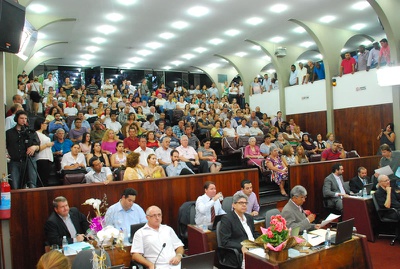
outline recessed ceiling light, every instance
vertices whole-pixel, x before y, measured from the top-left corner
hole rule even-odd
[[[288,6],[283,4],[278,4],[271,6],[269,10],[272,12],[276,13],[280,13],[286,10],[287,10]]]
[[[196,17],[201,17],[209,13],[209,9],[205,7],[200,6],[196,6],[191,8],[187,11],[189,15]]]
[[[170,63],[176,66],[178,66],[184,63],[181,61],[175,60],[177,61],[173,61]]]
[[[39,31],[38,34],[37,38],[40,39],[46,39],[47,35],[42,32]]]
[[[31,12],[39,14],[45,13],[49,9],[45,6],[40,4],[29,4],[28,8]]]
[[[347,48],[343,48],[342,50],[341,48],[341,53],[343,53],[347,51],[348,49]]]
[[[85,66],[89,64],[89,62],[87,61],[77,61],[77,64],[81,66]]]
[[[247,53],[245,52],[239,52],[234,54],[237,56],[242,57],[243,57],[247,55]]]
[[[253,45],[251,48],[254,50],[260,51],[261,49],[261,47],[257,45]]]
[[[33,55],[36,57],[41,57],[45,55],[43,52],[39,51],[38,51]]]
[[[178,29],[183,29],[187,27],[188,25],[189,24],[183,21],[177,21],[173,23],[172,22],[172,27]]]
[[[262,21],[263,23],[263,19],[258,17],[253,17],[248,19],[247,18],[246,23],[252,25],[257,25],[261,23]]]
[[[360,30],[366,27],[366,25],[362,23],[358,23],[353,25],[352,24],[351,29],[356,30]]]
[[[366,1],[360,1],[352,5],[352,8],[358,10],[363,10],[369,7],[371,5]]]
[[[305,42],[300,43],[300,46],[307,48],[315,44],[313,43],[315,42],[307,41]]]
[[[94,53],[100,50],[100,48],[95,46],[88,46],[90,47],[86,47],[86,51],[87,50],[91,52]]]
[[[212,64],[208,64],[207,66],[214,69],[220,66],[220,64],[216,63],[210,63]]]
[[[126,64],[122,64],[121,66],[127,68],[128,69],[133,67],[135,65],[131,63],[124,63]]]
[[[94,37],[96,38],[92,38],[91,41],[95,43],[100,44],[104,43],[106,40],[106,39],[99,37]]]
[[[98,32],[102,33],[107,35],[116,31],[116,28],[112,26],[108,25],[101,25],[96,28]]]
[[[367,40],[363,42],[362,41],[361,45],[368,46],[372,44],[372,41],[368,40]]]
[[[271,38],[270,41],[275,43],[279,43],[284,40],[284,38],[279,36],[278,36]]]
[[[221,62],[228,63],[230,62],[225,59],[221,59]]]
[[[150,42],[146,44],[145,45],[145,46],[152,49],[156,49],[161,47],[162,45],[161,43],[157,42]]]
[[[302,27],[300,26],[293,29],[293,31],[297,33],[303,33],[307,31]]]
[[[107,15],[106,14],[106,18],[111,21],[116,22],[120,21],[124,18],[123,17],[121,14],[117,13],[111,13]]]
[[[133,57],[127,60],[129,60],[129,61],[134,63],[138,63],[142,61],[143,61],[143,59],[138,57]]]
[[[189,60],[195,57],[195,55],[191,54],[185,54],[180,57],[187,59],[188,60]]]
[[[333,16],[329,15],[327,16],[321,17],[319,20],[320,22],[325,23],[329,23],[335,20],[336,18]]]
[[[195,48],[194,51],[200,53],[202,53],[206,51],[208,49],[201,47],[197,47],[199,48]]]
[[[267,55],[266,55],[261,58],[268,61],[271,61],[271,57],[270,57]]]
[[[208,43],[215,45],[221,44],[223,41],[224,40],[217,38],[216,38],[209,40]]]
[[[171,66],[164,66],[163,69],[168,70],[172,69],[171,68]]]
[[[315,57],[319,59],[323,59],[323,55],[321,54],[317,54]]]
[[[167,32],[163,33],[158,36],[160,37],[167,40],[173,38],[175,35],[171,33]]]
[[[231,29],[226,31],[225,30],[224,34],[230,36],[235,36],[239,34],[240,32],[240,31],[235,29]]]
[[[137,54],[141,55],[142,56],[146,56],[152,54],[152,52],[148,50],[140,50],[136,52],[138,53]]]
[[[86,60],[90,60],[94,58],[95,58],[95,56],[90,54],[85,54],[81,55],[81,59],[82,58]]]
[[[136,3],[136,0],[118,0],[116,1],[123,5],[130,6],[128,5],[132,5]]]
[[[276,70],[274,69],[269,69],[268,68],[267,73],[272,74],[276,72]]]

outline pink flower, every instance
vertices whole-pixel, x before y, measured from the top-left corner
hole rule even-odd
[[[268,230],[267,233],[268,238],[273,238],[274,236],[271,230]]]
[[[283,225],[280,221],[280,223],[277,223],[276,227],[276,231],[280,233],[280,231],[281,233],[283,229]]]

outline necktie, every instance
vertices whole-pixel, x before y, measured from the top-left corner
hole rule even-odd
[[[211,208],[211,222],[214,222],[215,216],[215,210],[213,205]]]

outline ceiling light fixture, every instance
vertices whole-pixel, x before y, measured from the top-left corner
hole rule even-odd
[[[46,6],[39,4],[30,4],[28,7],[29,11],[33,12],[34,13],[40,14],[44,13],[49,10],[48,9]]]
[[[47,35],[42,32],[39,31],[38,34],[37,39],[41,40],[42,39],[46,39]]]
[[[205,7],[200,6],[196,6],[191,8],[187,11],[189,15],[196,17],[201,17],[209,13],[209,9]]]
[[[279,43],[283,41],[285,39],[283,37],[277,36],[270,39],[270,41],[274,43]]]
[[[263,56],[262,59],[263,59],[270,62],[271,61],[271,57],[270,57],[267,55]]]
[[[157,42],[150,42],[144,45],[147,47],[153,49],[157,49],[161,47],[162,45],[161,43]]]
[[[327,16],[321,17],[319,20],[320,22],[325,23],[329,23],[335,20],[336,18],[334,16],[328,15]]]
[[[215,38],[210,40],[207,42],[214,45],[218,45],[222,43],[223,41],[224,40],[217,38]]]
[[[95,58],[95,56],[90,54],[84,54],[80,56],[82,58],[86,60],[90,60],[94,58]]]
[[[122,65],[120,65],[128,69],[133,67],[135,65],[131,63],[126,63]]]
[[[173,38],[175,35],[171,33],[167,32],[163,33],[158,36],[160,37],[167,40]]]
[[[260,51],[263,49],[261,47],[257,45],[253,45],[251,48],[254,50]]]
[[[352,5],[352,8],[358,10],[363,10],[369,7],[371,5],[366,1],[360,1]]]
[[[101,25],[96,28],[98,32],[102,33],[106,35],[107,35],[116,31],[116,28],[112,26],[108,25]]]
[[[199,48],[195,48],[194,51],[199,53],[203,53],[203,52],[207,51],[207,49],[202,47],[197,47]]]
[[[231,29],[226,31],[225,30],[224,34],[230,36],[235,36],[239,34],[240,32],[240,31],[235,29]]]
[[[274,69],[269,69],[268,68],[267,73],[272,74],[276,72],[276,70]]]
[[[89,64],[89,62],[87,61],[77,61],[77,64],[81,66],[85,66]]]
[[[43,52],[39,51],[38,51],[33,55],[36,57],[41,57],[45,55]]]
[[[94,37],[96,38],[92,38],[91,41],[95,43],[100,44],[104,43],[106,40],[106,39],[99,37]]]
[[[353,25],[352,24],[351,29],[356,30],[360,30],[366,27],[366,24],[362,23],[358,23]]]
[[[180,57],[187,59],[188,60],[189,60],[195,57],[195,55],[191,54],[185,54]]]
[[[216,63],[213,63],[206,65],[210,68],[214,69],[220,66],[220,64]]]
[[[111,13],[107,15],[106,14],[106,19],[110,20],[111,21],[116,22],[120,21],[124,18],[121,14],[117,13]]]
[[[295,28],[292,30],[296,33],[304,33],[307,31],[302,27],[300,26]]]
[[[170,25],[174,28],[178,29],[182,29],[186,28],[189,24],[187,22],[181,21],[177,21],[173,23]]]
[[[164,66],[163,69],[168,70],[169,70],[173,67],[169,66]]]
[[[136,0],[117,0],[117,2],[123,5],[127,6],[132,5],[136,3]]]
[[[300,46],[307,48],[308,48],[316,43],[310,41],[306,41],[301,43],[300,42]]]
[[[176,66],[178,66],[184,63],[181,61],[175,60],[177,61],[173,61],[170,63]]]
[[[280,13],[288,9],[288,6],[283,4],[277,4],[272,6],[271,6],[269,10],[272,12],[276,13]]]
[[[256,26],[257,25],[263,22],[263,19],[258,17],[253,17],[246,20],[247,25],[248,24]]]
[[[127,60],[129,60],[129,61],[134,63],[138,63],[142,61],[143,61],[143,59],[138,57],[133,57]]]
[[[239,52],[234,54],[239,57],[243,57],[247,55],[247,53],[245,52]]]
[[[136,52],[138,53],[136,54],[138,54],[145,57],[146,56],[152,54],[152,52],[148,50],[140,50]]]
[[[86,47],[86,51],[87,50],[91,52],[94,53],[100,50],[100,48],[95,46],[88,46],[90,47]]]

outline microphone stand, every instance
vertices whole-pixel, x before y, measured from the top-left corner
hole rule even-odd
[[[166,243],[163,243],[162,248],[159,253],[154,263],[154,267],[156,268],[156,264],[158,260],[161,253],[165,247],[166,245]]]

